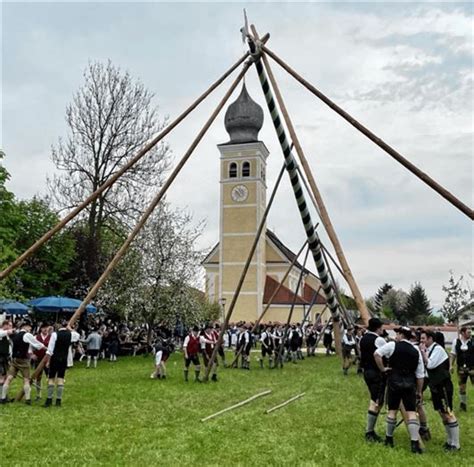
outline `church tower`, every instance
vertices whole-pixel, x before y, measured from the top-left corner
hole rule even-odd
[[[244,84],[238,99],[230,105],[225,116],[225,127],[230,137],[230,142],[218,145],[220,153],[220,221],[219,258],[219,281],[218,288],[219,298],[225,298],[229,306],[252,245],[266,206],[266,160],[269,153],[264,143],[258,140],[258,133],[263,124],[263,109],[251,99]],[[265,234],[264,228],[233,313],[232,321],[255,321],[261,313],[266,279]]]

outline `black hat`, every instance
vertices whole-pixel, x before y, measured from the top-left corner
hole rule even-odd
[[[196,324],[194,327],[193,325],[192,331],[195,332],[199,332],[199,328]]]
[[[405,337],[410,338],[412,337],[412,331],[409,327],[405,326],[400,326],[402,327],[395,328],[394,332],[395,331],[397,333],[403,334]]]
[[[32,322],[28,319],[24,319],[21,324],[21,327],[28,326],[32,327]]]
[[[376,318],[371,318],[368,323],[368,328],[370,331],[374,331],[382,326],[383,326],[383,322],[378,318],[374,317]]]

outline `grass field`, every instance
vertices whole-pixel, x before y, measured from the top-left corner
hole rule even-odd
[[[395,434],[396,449],[391,450],[381,445],[367,445],[363,438],[367,405],[366,389],[362,379],[352,372],[348,377],[342,376],[338,359],[320,355],[294,365],[289,364],[282,370],[261,370],[254,361],[252,371],[221,369],[218,383],[199,384],[183,382],[181,356],[178,352],[168,363],[168,377],[167,381],[151,380],[152,359],[141,357],[124,358],[115,363],[100,362],[97,370],[87,370],[79,363],[68,373],[63,407],[46,409],[37,404],[30,407],[18,403],[0,406],[0,465],[144,465],[343,465],[388,466],[439,465],[474,466],[474,389],[469,387],[470,412],[460,414],[462,452],[451,454],[443,453],[444,430],[439,418],[427,400],[429,420],[433,436],[424,455],[416,456],[409,452],[409,443],[405,427],[399,427]],[[272,389],[271,394],[208,422],[200,423],[201,418],[266,389]],[[303,391],[307,396],[269,415],[262,414],[265,410]],[[384,416],[378,422],[378,432],[384,434]]]

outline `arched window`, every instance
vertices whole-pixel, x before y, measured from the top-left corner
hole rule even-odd
[[[237,176],[237,165],[235,162],[231,162],[229,166],[229,178],[236,178]]]
[[[242,177],[249,177],[250,175],[250,164],[248,161],[244,161],[242,167]]]

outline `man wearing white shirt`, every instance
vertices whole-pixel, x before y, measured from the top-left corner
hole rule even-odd
[[[455,451],[460,449],[459,434],[459,425],[455,416],[452,411],[453,405],[453,385],[451,380],[449,358],[447,353],[442,346],[435,342],[436,337],[435,333],[428,331],[422,331],[421,335],[420,348],[425,365],[428,372],[429,386],[431,392],[434,409],[438,411],[444,424],[447,435],[447,440],[443,448],[449,451]]]
[[[13,333],[13,329],[11,321],[6,320],[2,323],[2,327],[0,330],[0,391],[2,390],[7,374],[9,366],[10,357],[11,349],[11,342],[9,336]]]
[[[424,379],[424,367],[421,353],[410,341],[412,333],[411,329],[407,327],[396,328],[396,342],[389,342],[375,351],[374,358],[380,371],[387,374],[387,399],[388,407],[387,426],[385,444],[393,448],[393,434],[396,427],[396,416],[402,401],[407,415],[407,427],[410,435],[412,452],[420,454],[423,452],[419,444],[420,437],[419,433],[420,425],[416,414],[417,398],[421,397]],[[388,359],[388,367],[383,363],[383,358]]]
[[[451,356],[450,360],[451,372],[454,367],[454,363],[456,360],[459,386],[460,402],[460,409],[463,411],[467,411],[467,394],[466,389],[468,378],[469,377],[473,385],[474,383],[474,342],[472,338],[472,334],[470,329],[466,327],[461,327],[458,338],[454,339],[451,349]]]
[[[368,323],[368,330],[361,339],[359,344],[361,357],[360,365],[363,371],[364,379],[369,391],[370,399],[367,417],[367,422],[365,438],[370,442],[380,442],[381,438],[375,433],[375,428],[379,413],[383,405],[386,383],[386,377],[379,369],[374,358],[374,352],[385,345],[386,341],[381,336],[383,329],[383,324],[381,320],[377,318],[371,318]]]
[[[51,407],[55,387],[56,385],[56,406],[61,406],[64,387],[64,383],[65,373],[68,366],[68,359],[71,343],[79,341],[80,335],[76,332],[71,330],[68,326],[67,321],[63,321],[60,328],[52,334],[46,354],[48,359],[47,366],[49,367],[48,376],[47,398],[44,407]]]
[[[24,321],[19,332],[12,334],[10,338],[12,342],[12,359],[6,380],[4,382],[2,390],[2,396],[1,403],[4,404],[7,402],[8,389],[11,382],[19,372],[23,375],[24,387],[25,401],[27,405],[31,405],[30,367],[31,351],[31,347],[38,350],[46,347],[41,343],[31,334],[32,326],[28,321]]]

